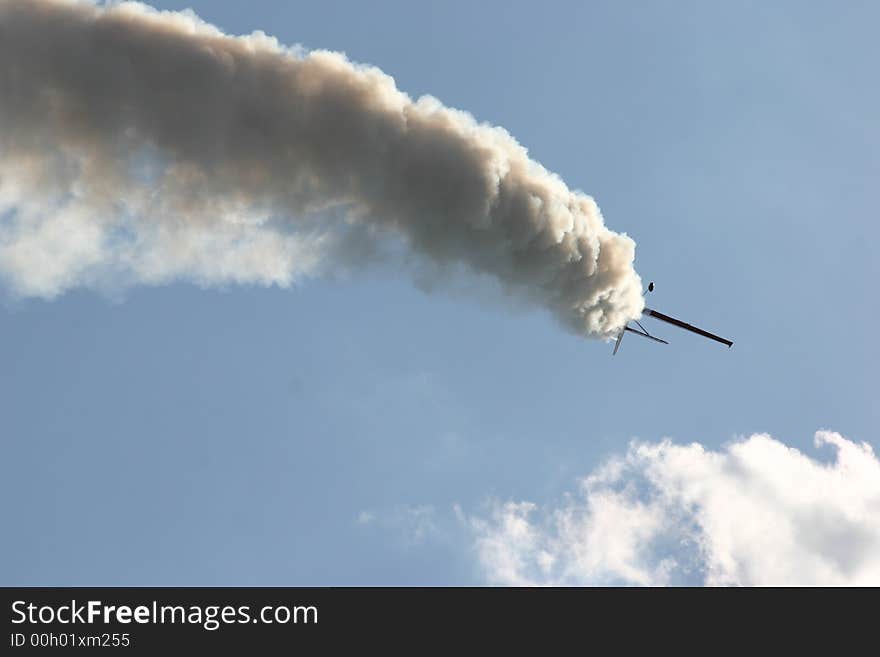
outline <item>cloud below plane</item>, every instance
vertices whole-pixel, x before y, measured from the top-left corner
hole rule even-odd
[[[835,458],[825,465],[765,434],[756,434],[713,451],[699,444],[677,445],[667,440],[657,443],[633,442],[625,455],[610,459],[580,482],[579,490],[555,505],[541,507],[529,502],[495,502],[487,515],[467,517],[482,572],[490,583],[504,585],[592,585],[615,584],[650,585],[880,585],[880,462],[869,444],[852,442],[834,431],[816,432],[815,447],[831,446]]]

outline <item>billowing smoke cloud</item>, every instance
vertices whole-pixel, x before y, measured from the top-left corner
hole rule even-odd
[[[340,53],[287,49],[262,33],[232,38],[189,14],[158,12],[140,4],[100,6],[81,0],[1,0],[0,5],[0,276],[15,295],[52,297],[72,287],[162,283],[182,277],[202,284],[251,283],[287,286],[304,277],[328,274],[383,257],[389,244],[402,244],[434,266],[458,267],[495,278],[509,292],[549,309],[564,325],[580,334],[607,338],[642,309],[641,283],[633,268],[634,241],[606,228],[593,198],[572,190],[533,160],[510,135],[427,97],[413,101],[379,70],[351,63]]]
[[[830,445],[836,457],[826,465],[761,433],[711,452],[698,444],[634,443],[625,456],[612,459],[581,482],[581,490],[557,505],[543,508],[528,502],[496,503],[487,517],[468,519],[476,535],[477,553],[487,579],[496,584],[525,585],[552,584],[592,584],[827,585],[880,585],[880,463],[868,443],[855,443],[834,432],[821,431],[816,434],[816,446]]]

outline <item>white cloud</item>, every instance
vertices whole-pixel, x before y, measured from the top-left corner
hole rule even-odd
[[[476,552],[485,576],[491,583],[509,585],[580,584],[837,585],[880,585],[880,463],[867,443],[855,443],[834,432],[820,431],[815,436],[816,448],[829,444],[835,452],[832,462],[824,464],[762,433],[712,451],[699,444],[677,445],[667,440],[657,443],[633,443],[624,456],[613,458],[580,482],[580,490],[553,507],[540,507],[528,502],[494,503],[487,517],[467,519],[476,535]]]

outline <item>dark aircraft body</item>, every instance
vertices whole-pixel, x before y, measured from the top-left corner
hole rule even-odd
[[[733,342],[727,339],[660,312],[646,307],[642,311],[642,316],[649,316],[661,321],[665,322],[715,341],[725,344],[729,348],[732,346]],[[613,354],[617,353],[625,333],[630,332],[663,344],[669,344],[664,340],[656,337],[648,333],[638,320],[634,321],[638,325],[638,329],[627,325],[621,331],[617,339],[614,349]],[[651,282],[648,287],[648,292],[653,291],[655,283]]]

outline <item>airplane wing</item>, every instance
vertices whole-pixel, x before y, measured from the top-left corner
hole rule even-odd
[[[643,315],[647,315],[670,324],[724,344],[730,348],[733,342],[687,323],[646,307],[643,309]]]
[[[616,341],[612,355],[616,355],[617,352],[621,344],[623,337],[627,331],[663,344],[668,344],[668,342],[649,334],[641,325],[637,320],[636,322],[641,330],[633,328],[627,325],[620,332]]]
[[[664,340],[649,334],[646,331],[644,332],[639,331],[628,326],[623,330],[634,333],[641,336],[663,344],[670,344]]]

